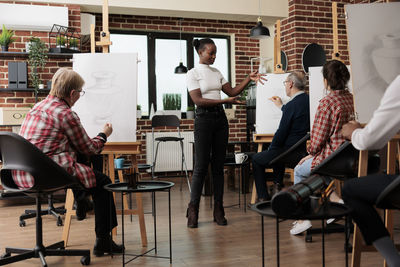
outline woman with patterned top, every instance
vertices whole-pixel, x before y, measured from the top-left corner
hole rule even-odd
[[[307,149],[309,154],[300,161],[294,170],[294,184],[298,183],[310,176],[312,170],[340,146],[345,140],[340,131],[343,125],[350,121],[351,117],[354,113],[353,96],[348,90],[347,84],[350,78],[350,74],[345,64],[337,60],[332,60],[325,64],[322,71],[324,80],[324,86],[328,93],[320,102],[317,110],[311,132],[310,143]],[[302,221],[296,221],[290,231],[291,235],[296,235],[302,233],[312,226],[310,221],[306,220]],[[336,200],[341,202],[341,199]]]
[[[193,44],[199,56],[199,65],[192,69],[187,74],[187,85],[191,99],[197,106],[194,127],[195,151],[195,164],[192,178],[191,195],[191,199],[187,211],[187,226],[191,228],[198,228],[198,215],[201,192],[210,162],[213,180],[214,200],[214,221],[219,225],[226,225],[228,220],[224,217],[223,200],[223,192],[224,180],[223,171],[229,132],[227,119],[222,104],[243,104],[237,97],[251,80],[258,82],[264,79],[261,74],[254,72],[250,73],[240,84],[233,88],[224,78],[219,70],[210,66],[214,63],[216,56],[217,49],[212,39],[207,38],[203,39],[194,39]],[[227,94],[230,98],[221,99],[221,91]]]
[[[96,137],[90,138],[83,127],[77,114],[71,108],[85,92],[81,90],[85,82],[79,74],[66,68],[61,68],[54,74],[49,95],[43,100],[35,105],[28,113],[21,126],[20,134],[66,170],[70,174],[78,179],[92,196],[94,204],[96,241],[93,252],[96,256],[101,256],[106,253],[123,251],[123,246],[115,244],[110,235],[111,231],[117,224],[116,213],[112,193],[104,189],[104,185],[111,183],[109,177],[100,172],[95,170],[84,164],[79,163],[77,159],[78,154],[91,155],[100,153],[113,130],[111,124],[107,123]],[[31,188],[34,183],[34,179],[28,172],[16,171],[13,176],[15,182],[21,188]],[[77,204],[77,215],[83,220],[86,212],[80,203],[85,201],[84,196],[80,192],[74,191]]]

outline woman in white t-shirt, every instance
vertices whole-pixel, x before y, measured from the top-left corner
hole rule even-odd
[[[209,66],[215,62],[217,49],[213,41],[208,38],[203,39],[194,39],[193,44],[199,56],[199,65],[191,70],[187,73],[187,85],[190,96],[197,107],[196,112],[194,132],[195,146],[195,164],[192,178],[191,195],[191,199],[187,209],[188,227],[193,228],[197,228],[198,224],[198,215],[201,192],[210,161],[213,179],[214,201],[214,221],[219,225],[226,225],[227,221],[224,216],[223,201],[223,194],[224,180],[223,171],[229,132],[227,119],[222,104],[243,104],[237,97],[251,80],[258,82],[266,79],[256,72],[250,73],[240,84],[233,88],[224,78],[218,69]],[[230,97],[221,100],[221,90]]]

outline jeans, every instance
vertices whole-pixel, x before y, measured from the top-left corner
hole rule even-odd
[[[269,195],[267,190],[266,181],[267,175],[265,171],[265,168],[269,167],[269,162],[276,157],[281,154],[284,150],[283,148],[271,148],[271,147],[267,150],[263,151],[256,154],[252,156],[252,162],[254,177],[257,193],[258,198],[268,199]],[[274,182],[283,185],[283,179],[285,168],[284,164],[273,165]]]
[[[351,216],[359,228],[364,238],[365,242],[369,245],[381,238],[389,235],[389,234],[382,220],[374,206],[379,195],[398,175],[375,174],[364,177],[351,179],[345,182],[342,191],[342,197],[346,205],[352,208]]]
[[[223,202],[224,178],[224,164],[229,131],[227,119],[224,110],[214,111],[208,111],[205,109],[197,108],[195,120],[194,129],[195,151],[195,164],[192,179],[191,190],[191,202],[196,204],[200,202],[201,193],[209,163],[211,163],[211,168],[213,184],[214,196],[215,202]]]
[[[311,172],[311,166],[313,158],[314,157],[312,157],[303,162],[301,165],[297,165],[294,170],[294,184],[296,184],[309,177]]]

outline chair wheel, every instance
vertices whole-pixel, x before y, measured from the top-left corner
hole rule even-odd
[[[20,220],[19,225],[21,227],[25,227],[26,226],[26,222],[24,220]]]
[[[312,241],[312,235],[307,235],[306,233],[305,240],[306,242],[311,243]]]
[[[6,258],[11,256],[11,253],[5,253],[0,256],[1,259]]]
[[[58,216],[57,222],[57,226],[63,226],[63,223],[61,218],[59,217]]]
[[[80,261],[82,265],[90,265],[90,255],[88,256],[83,256]]]

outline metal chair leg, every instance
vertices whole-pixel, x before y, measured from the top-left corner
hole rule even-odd
[[[180,141],[182,153],[182,166],[184,163],[185,169],[185,174],[189,190],[189,192],[191,192],[191,188],[188,174],[186,161],[185,159],[184,152],[183,141]]]

